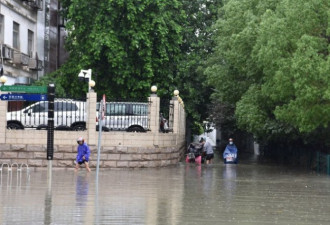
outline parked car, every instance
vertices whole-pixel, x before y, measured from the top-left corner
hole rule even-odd
[[[86,130],[86,103],[82,101],[63,100],[59,100],[55,99],[54,106],[54,125],[55,129],[64,130]],[[46,129],[48,122],[48,101],[41,101],[35,103],[20,110],[7,112],[7,129],[22,129],[27,128]]]
[[[115,130],[124,130],[130,132],[145,132],[149,129],[148,112],[148,103],[134,102],[107,102],[106,105],[103,122],[102,129],[106,131]],[[99,102],[97,105],[97,121],[99,121],[98,114],[99,106]],[[98,129],[98,122],[97,124],[97,131]]]

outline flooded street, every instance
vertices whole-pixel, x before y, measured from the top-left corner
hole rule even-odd
[[[0,224],[132,224],[211,224],[322,224],[330,224],[330,178],[325,175],[319,175],[308,171],[285,168],[274,165],[261,165],[251,161],[241,162],[237,165],[225,165],[217,160],[212,166],[199,166],[182,163],[174,167],[154,169],[134,169],[100,170],[97,184],[95,170],[87,174],[83,168],[76,174],[73,169],[53,169],[51,186],[47,182],[47,169],[30,169],[29,173],[24,170],[18,173],[14,168],[11,173],[5,169],[1,172],[0,195]]]

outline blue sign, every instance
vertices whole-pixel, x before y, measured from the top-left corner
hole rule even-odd
[[[6,101],[47,101],[48,98],[46,94],[2,94],[1,96],[0,94],[0,99]]]

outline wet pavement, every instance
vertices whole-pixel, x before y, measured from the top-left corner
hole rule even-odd
[[[126,224],[148,224],[152,225],[161,224],[204,224],[263,224],[330,224],[330,177],[299,169],[281,167],[276,165],[262,165],[250,160],[241,160],[239,165],[225,165],[219,161],[209,166],[204,165],[200,166],[182,163],[173,167],[153,169],[127,169],[105,170],[101,169],[97,179],[95,170],[89,173],[82,169],[76,173],[71,169],[53,169],[51,182],[47,182],[47,169],[32,169],[28,172],[24,169],[20,172],[14,169],[10,173],[6,168],[1,172],[0,189],[0,224]]]

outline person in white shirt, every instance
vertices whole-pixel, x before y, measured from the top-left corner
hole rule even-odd
[[[213,157],[214,159],[214,153],[212,145],[211,146],[210,142],[206,141],[206,138],[203,138],[203,142],[202,140],[204,151],[206,154],[206,164],[211,164],[212,162]]]

